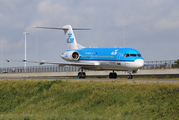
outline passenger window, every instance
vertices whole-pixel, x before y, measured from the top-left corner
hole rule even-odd
[[[137,54],[139,58],[140,56],[141,58],[141,54]]]
[[[136,54],[130,54],[130,56],[135,57],[136,57]]]

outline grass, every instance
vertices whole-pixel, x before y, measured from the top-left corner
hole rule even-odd
[[[133,120],[136,119],[179,119],[179,83],[174,83],[170,84],[166,83],[129,83],[113,81],[112,82],[108,81],[103,82],[103,81],[80,82],[76,81],[64,81],[58,80],[50,81],[30,80],[32,81],[22,80],[15,80],[17,81],[9,80],[2,80],[0,83],[0,120],[7,119],[11,120],[16,119],[20,120],[43,119],[47,120],[52,119],[52,120],[65,119],[91,119],[120,119],[118,120],[129,119]]]

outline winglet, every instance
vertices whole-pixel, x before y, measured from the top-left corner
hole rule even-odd
[[[11,60],[7,59],[5,60],[8,62]]]

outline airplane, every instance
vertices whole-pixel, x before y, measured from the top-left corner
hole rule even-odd
[[[91,30],[87,28],[73,28],[69,25],[66,25],[61,28],[49,27],[34,27],[37,28],[50,29],[63,30],[65,34],[65,39],[67,43],[67,51],[63,53],[62,52],[61,58],[68,62],[58,62],[38,61],[33,61],[21,60],[23,61],[16,60],[12,60],[6,59],[7,62],[11,61],[26,62],[36,63],[40,63],[40,65],[45,64],[57,64],[63,66],[67,65],[72,66],[77,66],[81,67],[81,72],[78,73],[78,77],[79,79],[83,78],[83,80],[86,76],[86,74],[83,70],[85,69],[94,70],[111,70],[112,72],[109,73],[109,78],[112,79],[116,79],[117,77],[117,73],[113,71],[127,71],[128,71],[129,75],[127,75],[128,80],[133,78],[132,72],[133,73],[135,73],[145,65],[163,65],[172,64],[170,63],[144,63],[144,59],[141,55],[140,52],[135,49],[131,48],[87,48],[77,43],[73,30]]]

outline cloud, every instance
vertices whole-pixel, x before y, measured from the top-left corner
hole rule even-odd
[[[55,3],[50,0],[45,0],[47,1],[40,2],[38,6],[38,14],[45,23],[46,24],[55,25],[53,24],[58,22],[57,21],[64,21],[69,18],[66,16],[69,16],[68,9],[66,6],[67,5],[64,5],[59,2],[60,3]]]
[[[3,18],[3,14],[1,12],[0,14],[0,18]]]
[[[9,54],[13,55],[13,54],[21,52],[24,48],[24,40],[21,40],[17,42],[13,43],[10,42],[8,38],[5,38],[3,41],[3,43],[2,42],[0,43],[4,45],[3,46],[3,50],[4,54]]]
[[[163,2],[165,1],[163,0],[149,0],[149,7],[154,8],[155,7],[159,7],[162,3]]]
[[[35,34],[39,32],[39,29],[36,29],[32,27],[39,26],[46,26],[49,24],[45,24],[47,23],[43,20],[36,20],[36,21],[31,23],[30,25],[25,28],[25,31],[28,31],[30,33]]]
[[[179,14],[179,10],[174,10],[172,11],[166,16],[159,20],[154,26],[156,29],[164,30],[169,29],[174,29],[179,28],[179,16],[178,12]]]
[[[84,10],[84,14],[95,14],[95,10],[94,7],[88,7]]]
[[[1,3],[0,6],[3,11],[4,9],[4,12],[9,12],[9,10],[12,11],[17,11],[17,7],[16,6],[18,2],[18,1],[2,0],[0,2]],[[8,7],[8,11],[7,9]]]
[[[69,24],[73,27],[88,27],[92,29],[91,31],[79,31],[77,34],[77,41],[84,46],[101,47],[123,47],[124,33],[124,25],[127,25],[126,32],[126,46],[134,48],[142,52],[147,59],[151,58],[154,60],[162,57],[157,54],[155,56],[155,51],[159,51],[163,54],[165,54],[165,46],[168,46],[168,52],[172,52],[170,55],[171,59],[176,59],[176,55],[171,50],[170,42],[166,41],[172,41],[172,44],[178,44],[179,16],[178,18],[179,9],[178,4],[179,4],[178,0],[174,0],[170,1],[166,0],[128,0],[122,1],[110,0],[112,1],[104,0],[77,0],[73,1],[55,0],[38,0],[34,1],[30,0],[22,1],[24,0],[0,0],[0,39],[7,35],[6,43],[4,41],[4,49],[7,53],[6,55],[12,56],[13,58],[18,59],[16,56],[24,56],[24,36],[23,32],[26,31],[30,33],[27,37],[29,53],[27,54],[32,60],[35,52],[35,40],[37,35],[39,35],[38,41],[39,59],[46,58],[52,61],[60,61],[60,56],[56,55],[66,50],[66,40],[65,42],[63,31],[36,29],[31,26],[43,26],[62,27],[67,24]],[[157,48],[155,44],[162,46]],[[150,52],[152,56],[147,55]],[[179,48],[175,48],[176,52]],[[167,56],[163,56],[167,58]]]

